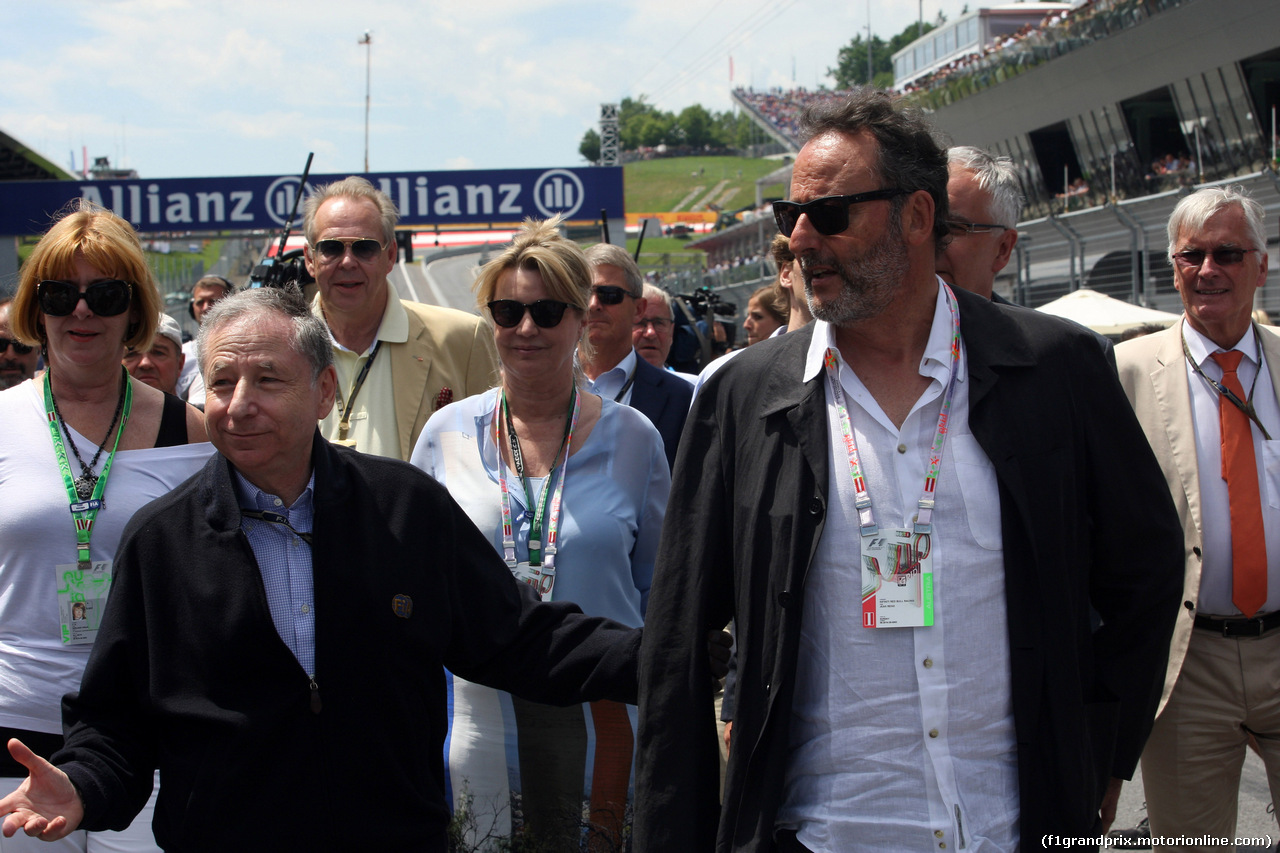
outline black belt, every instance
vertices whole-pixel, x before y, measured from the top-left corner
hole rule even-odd
[[[1212,631],[1226,638],[1239,637],[1253,637],[1260,636],[1280,626],[1280,609],[1271,613],[1249,619],[1241,618],[1222,619],[1199,614],[1194,617],[1195,627]]]

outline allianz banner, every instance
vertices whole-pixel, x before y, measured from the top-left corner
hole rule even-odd
[[[54,214],[75,197],[86,198],[117,213],[141,232],[248,230],[279,230],[285,223],[301,185],[300,176],[251,176],[247,177],[15,182],[0,182],[0,235],[42,234],[50,225]],[[371,173],[364,176],[390,196],[400,211],[400,224],[424,227],[519,222],[528,217],[547,218],[559,212],[567,220],[597,221],[603,208],[612,219],[624,214],[623,171],[621,167],[585,167],[581,168]],[[304,191],[309,194],[314,187],[345,178],[344,174],[310,175]],[[300,233],[303,215],[300,204],[294,227]]]

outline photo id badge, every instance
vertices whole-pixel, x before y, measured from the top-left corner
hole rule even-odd
[[[861,543],[863,628],[931,627],[934,622],[934,604],[930,534],[916,534],[910,530],[888,530],[882,528],[877,535],[860,537]]]
[[[533,566],[527,561],[520,561],[511,570],[513,575],[516,579],[533,587],[538,594],[540,599],[546,600],[553,587],[555,575],[555,567],[545,564],[538,566]]]
[[[103,615],[112,579],[112,560],[92,561],[91,568],[82,570],[77,563],[63,564],[55,567],[61,636],[62,642],[67,645],[93,643]]]

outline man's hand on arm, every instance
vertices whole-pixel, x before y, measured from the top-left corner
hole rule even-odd
[[[0,800],[0,815],[4,815],[3,837],[12,837],[20,830],[30,836],[52,841],[62,838],[77,829],[84,815],[83,805],[73,784],[65,773],[33,752],[17,739],[10,739],[8,743],[10,755],[29,770],[28,778],[12,793]]]

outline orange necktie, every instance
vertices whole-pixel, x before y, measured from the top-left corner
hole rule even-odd
[[[1232,551],[1232,601],[1247,618],[1252,618],[1267,600],[1267,563],[1255,453],[1249,417],[1224,396],[1219,396],[1222,464],[1222,476],[1228,485]],[[1237,375],[1237,369],[1243,355],[1239,350],[1218,352],[1211,356],[1223,370],[1222,384],[1241,400],[1245,400],[1245,393]]]

